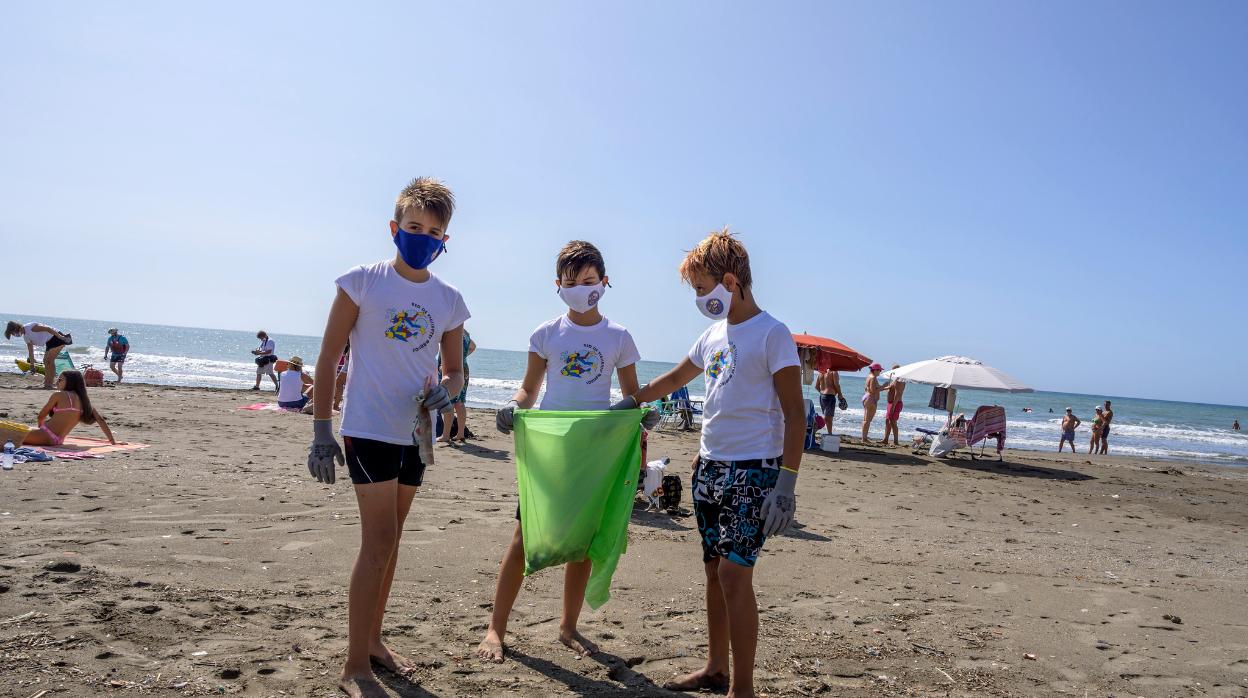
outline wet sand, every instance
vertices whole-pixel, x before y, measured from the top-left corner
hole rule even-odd
[[[936,461],[904,450],[849,447],[837,455],[808,453],[798,487],[798,528],[769,542],[755,574],[762,619],[756,687],[765,695],[1248,696],[1248,473],[1181,463],[1006,451],[1006,462]],[[357,546],[358,517],[345,471],[332,487],[312,481],[305,466],[309,416],[237,410],[272,393],[130,385],[91,390],[119,440],[148,442],[151,448],[96,460],[23,465],[0,475],[0,696],[174,695],[333,696],[346,645],[347,579]],[[599,656],[579,659],[557,641],[562,575],[552,569],[527,580],[513,616],[509,661],[492,666],[471,657],[487,623],[497,565],[514,527],[515,481],[509,439],[494,432],[492,413],[474,410],[469,422],[479,438],[463,449],[441,448],[408,520],[387,621],[387,642],[421,666],[411,680],[380,673],[390,696],[676,695],[657,688],[674,674],[698,667],[705,654],[700,548],[686,492],[681,515],[635,512],[610,604],[582,616],[582,632],[602,646]],[[0,374],[0,417],[31,421],[47,396],[28,377]],[[697,446],[696,435],[659,431],[651,436],[650,457],[671,456],[673,472],[687,473]],[[99,435],[94,427],[80,426],[75,435]]]

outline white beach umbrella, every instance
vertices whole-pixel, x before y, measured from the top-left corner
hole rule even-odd
[[[885,373],[886,378],[898,380],[902,382],[926,384],[941,387],[958,389],[1013,393],[1028,393],[1034,391],[1008,374],[970,358],[958,356],[946,356],[922,361],[903,366]]]

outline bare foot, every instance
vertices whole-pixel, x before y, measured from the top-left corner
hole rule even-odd
[[[597,645],[582,635],[576,629],[569,631],[561,630],[559,638],[560,642],[571,649],[580,656],[588,656],[593,654],[598,651]]]
[[[401,675],[407,675],[415,671],[416,667],[412,661],[393,651],[382,642],[378,643],[369,649],[370,659],[393,673]]]
[[[485,637],[478,647],[475,654],[479,658],[490,662],[499,663],[504,662],[505,651],[505,647],[501,639],[493,629],[489,629]]]
[[[729,679],[726,673],[718,672],[713,674],[706,668],[695,672],[677,677],[664,684],[664,689],[672,691],[693,692],[704,690],[710,690],[716,692],[726,692],[729,686]]]
[[[375,677],[370,674],[369,677],[341,677],[338,683],[339,690],[350,698],[369,698],[387,696],[387,694]]]

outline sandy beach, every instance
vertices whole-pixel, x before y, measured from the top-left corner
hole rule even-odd
[[[1248,473],[1191,464],[1006,451],[1005,462],[935,461],[908,451],[850,447],[838,454],[808,453],[798,489],[798,529],[768,542],[755,576],[762,616],[757,687],[768,696],[950,695],[1248,696],[1248,558]],[[344,471],[332,487],[313,482],[305,469],[309,416],[237,409],[273,394],[125,384],[90,393],[119,439],[151,447],[96,460],[25,464],[0,475],[0,696],[176,695],[331,696],[346,646],[346,583],[358,540],[356,506]],[[391,696],[674,695],[657,687],[676,672],[694,669],[705,656],[700,550],[692,516],[636,512],[610,604],[583,616],[583,630],[604,649],[595,657],[577,658],[556,641],[561,574],[551,570],[527,580],[512,623],[509,662],[490,666],[470,657],[486,626],[498,562],[511,533],[516,496],[509,440],[492,430],[492,413],[474,412],[469,421],[479,438],[463,449],[441,448],[407,524],[386,627],[390,644],[421,664],[412,680],[381,674]],[[46,398],[31,378],[0,375],[0,417],[31,421]],[[686,472],[697,447],[697,435],[656,432],[650,439],[650,457],[670,456],[676,472]],[[95,427],[80,426],[74,435],[99,436]]]

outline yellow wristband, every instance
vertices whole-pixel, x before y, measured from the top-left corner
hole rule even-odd
[[[793,469],[785,466],[781,466],[781,469],[790,472],[794,474],[798,474],[798,470]]]

